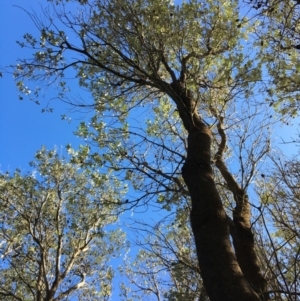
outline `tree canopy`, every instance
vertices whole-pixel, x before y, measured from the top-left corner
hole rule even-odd
[[[140,252],[133,266],[126,266],[121,270],[127,274],[139,292],[153,293],[157,300],[206,300],[269,300],[275,296],[281,300],[295,300],[299,299],[297,276],[299,272],[297,247],[283,231],[271,231],[277,235],[277,244],[287,240],[290,247],[277,249],[267,227],[266,218],[270,217],[276,227],[291,227],[280,219],[282,199],[278,196],[290,186],[284,185],[275,197],[274,175],[265,183],[259,173],[267,156],[272,152],[272,131],[276,124],[296,115],[298,108],[297,67],[298,62],[297,43],[291,42],[290,31],[296,31],[298,2],[257,2],[253,7],[235,0],[183,1],[177,4],[170,1],[142,0],[138,1],[122,0],[50,1],[41,19],[35,13],[27,12],[41,34],[37,37],[26,33],[19,46],[32,48],[32,58],[19,60],[13,71],[20,91],[38,103],[43,95],[43,86],[58,89],[57,97],[68,104],[93,111],[91,119],[80,123],[76,134],[85,139],[91,150],[88,156],[88,166],[101,167],[119,180],[109,185],[128,187],[127,196],[114,203],[113,209],[104,203],[103,209],[120,211],[155,206],[161,213],[164,209],[175,218],[165,229],[154,227],[150,237],[145,237],[148,247]],[[72,78],[84,90],[89,92],[90,98],[83,102],[71,96],[73,86],[68,78]],[[288,272],[286,277],[278,255],[281,251],[297,257],[291,262],[282,255],[285,267],[292,267],[294,274]],[[156,279],[159,267],[167,270],[169,291]],[[123,298],[139,298],[138,292],[131,294],[122,286]],[[279,8],[284,10],[283,19],[290,34],[284,34]],[[253,182],[265,193],[253,193]],[[185,238],[177,245],[176,235],[180,233]],[[298,231],[293,223],[292,232],[297,237]],[[141,223],[142,230],[147,232],[147,224]],[[32,81],[39,84],[36,89],[31,88]],[[193,278],[189,287],[186,282],[189,277]],[[288,284],[288,277],[293,278],[293,285]],[[142,269],[154,271],[145,274]],[[186,250],[185,244],[194,250]],[[157,221],[159,216],[151,216]],[[164,248],[169,255],[164,256]],[[139,273],[144,276],[136,279]],[[102,193],[94,191],[97,196]]]
[[[107,175],[101,175],[88,167],[82,168],[82,164],[73,163],[79,158],[83,159],[83,155],[74,154],[69,162],[60,158],[56,151],[49,151],[42,149],[36,153],[36,160],[30,164],[34,169],[34,173],[22,176],[19,170],[12,175],[2,174],[0,180],[0,230],[1,244],[0,248],[1,264],[0,296],[2,300],[17,300],[21,301],[30,300],[69,300],[76,295],[81,300],[107,300],[111,293],[111,283],[113,274],[108,263],[113,255],[117,255],[124,242],[123,233],[117,229],[109,231],[105,230],[109,225],[115,222],[117,217],[116,198],[116,187],[111,182]]]

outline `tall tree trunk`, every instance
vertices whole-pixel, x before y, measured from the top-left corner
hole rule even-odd
[[[230,243],[228,222],[226,214],[219,194],[214,181],[213,172],[211,165],[211,134],[210,130],[201,119],[195,110],[196,104],[192,98],[192,94],[185,90],[183,83],[178,81],[171,84],[175,97],[173,98],[177,105],[179,113],[185,127],[188,131],[188,143],[187,158],[182,169],[182,173],[184,180],[188,187],[190,193],[192,205],[191,218],[191,224],[196,246],[198,259],[202,278],[208,295],[211,301],[260,301],[258,294],[252,288],[243,273]]]
[[[210,149],[211,139],[209,130],[204,124],[202,129],[198,129],[188,135],[188,147],[187,158],[182,170],[183,177],[188,187],[191,197],[192,204],[191,219],[191,223],[196,245],[200,269],[204,284],[211,301],[256,301],[260,300],[259,296],[253,290],[241,270],[231,245],[229,237],[229,231],[226,214],[214,182],[212,169],[210,163]]]

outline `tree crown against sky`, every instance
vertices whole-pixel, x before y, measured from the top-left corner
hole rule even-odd
[[[299,60],[299,26],[298,26],[300,14],[298,1],[287,1],[269,0],[267,1],[254,1],[252,4],[256,10],[256,14],[259,16],[261,25],[256,33],[262,47],[262,52],[260,55],[266,65],[268,72],[272,79],[271,86],[276,86],[276,97],[272,103],[284,115],[288,114],[294,117],[298,116],[299,106],[299,90],[298,86]],[[270,97],[274,96],[274,91],[267,86],[267,92]]]
[[[236,2],[214,2],[200,3],[196,1],[177,6],[168,1],[162,2],[125,2],[122,9],[122,1],[110,2],[83,2],[80,6],[75,0],[76,5],[68,8],[68,3],[56,9],[67,18],[74,14],[74,20],[60,20],[67,23],[71,22],[68,32],[63,32],[63,23],[56,33],[53,22],[42,24],[35,16],[31,15],[41,32],[40,40],[30,36],[26,36],[37,48],[35,56],[24,65],[20,62],[16,69],[16,77],[24,75],[37,80],[47,79],[48,84],[56,85],[52,80],[58,79],[58,88],[62,87],[62,92],[68,92],[67,84],[62,77],[70,68],[75,67],[71,74],[79,79],[81,85],[93,94],[91,103],[76,103],[94,109],[96,113],[90,122],[82,123],[77,133],[103,147],[115,141],[122,123],[120,138],[128,147],[126,140],[131,132],[137,132],[134,140],[136,145],[147,136],[150,141],[159,137],[163,140],[171,136],[170,150],[178,163],[183,162],[184,154],[173,150],[186,148],[185,142],[186,134],[182,129],[177,110],[170,102],[169,93],[173,94],[168,85],[174,78],[178,79],[183,67],[186,87],[194,94],[195,102],[204,119],[216,130],[217,117],[225,115],[226,129],[232,130],[231,144],[235,144],[234,137],[240,135],[235,129],[244,126],[253,127],[248,131],[257,132],[253,120],[271,119],[271,112],[259,107],[264,102],[251,96],[258,91],[253,89],[254,85],[261,80],[261,68],[253,58],[254,54],[246,42],[247,32],[254,28],[240,18]],[[126,153],[138,151],[133,146],[123,152],[120,144],[115,146],[119,152],[119,157]],[[135,117],[144,114],[146,126]],[[19,80],[20,89],[26,93],[26,84]],[[135,165],[143,165],[145,160],[139,156]],[[45,14],[49,20],[55,19],[46,9]],[[128,116],[129,112],[131,129],[128,129]],[[114,128],[111,132],[107,128],[112,123]],[[167,162],[155,165],[165,166]],[[163,124],[160,119],[168,119]],[[35,92],[28,86],[32,95]],[[258,114],[265,110],[264,116]],[[64,93],[58,95],[67,97]],[[139,133],[138,127],[143,128]],[[170,151],[165,147],[164,152]],[[159,160],[166,156],[161,155]]]
[[[101,175],[88,167],[82,168],[82,164],[74,163],[78,159],[83,159],[84,155],[77,153],[72,155],[69,162],[59,157],[56,151],[49,151],[42,149],[36,153],[35,161],[30,164],[34,169],[33,173],[24,176],[17,170],[13,176],[2,174],[0,187],[1,193],[0,199],[1,213],[0,234],[1,240],[0,253],[2,261],[0,267],[1,271],[0,292],[1,300],[70,300],[75,296],[83,300],[106,300],[111,294],[112,271],[108,263],[112,257],[117,255],[124,243],[124,237],[120,229],[107,230],[108,226],[115,223],[117,219],[116,196],[116,185],[112,185],[108,175]]]
[[[14,73],[20,91],[38,100],[42,91],[40,84],[35,91],[26,83],[27,79],[58,87],[58,97],[67,102],[68,84],[64,79],[71,76],[79,79],[79,85],[91,93],[92,103],[74,103],[79,107],[85,107],[94,110],[94,115],[89,122],[82,122],[76,133],[98,148],[91,158],[94,163],[108,167],[133,190],[127,200],[120,203],[128,207],[151,203],[169,210],[191,210],[192,229],[195,240],[201,273],[210,300],[219,300],[221,294],[224,300],[251,300],[268,299],[266,280],[262,273],[265,268],[258,260],[258,253],[255,248],[250,208],[261,208],[258,201],[249,199],[247,192],[261,165],[262,160],[271,148],[270,128],[276,120],[272,105],[289,107],[292,94],[282,93],[281,81],[273,81],[272,64],[268,46],[254,38],[263,24],[251,14],[247,16],[236,1],[190,1],[175,5],[168,1],[65,1],[54,1],[52,10],[44,9],[45,19],[40,19],[34,14],[29,13],[40,32],[38,39],[27,33],[19,43],[22,47],[29,46],[35,50],[32,59],[19,61]],[[296,57],[296,49],[291,47],[292,56]],[[282,72],[289,74],[288,68],[283,67]],[[228,162],[234,162],[229,169]],[[225,259],[220,262],[221,254]]]

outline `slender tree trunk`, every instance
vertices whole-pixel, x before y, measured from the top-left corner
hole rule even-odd
[[[260,271],[260,267],[256,253],[254,240],[254,236],[251,229],[251,226],[249,226],[240,218],[237,219],[235,215],[233,221],[233,226],[230,227],[230,231],[236,256],[242,271],[248,281],[253,289],[259,294],[262,300],[270,300],[270,297],[268,293],[263,293],[267,291],[267,282]]]
[[[222,127],[222,119],[219,119],[218,130],[221,140],[215,158],[217,167],[220,171],[222,175],[234,197],[236,206],[233,212],[233,221],[229,222],[230,231],[236,256],[242,271],[247,280],[251,286],[260,296],[262,300],[270,300],[270,297],[268,293],[263,293],[267,291],[267,282],[260,271],[260,267],[255,247],[254,236],[251,226],[251,209],[245,189],[241,188],[227,168],[223,160],[223,155],[226,145],[226,135]]]
[[[242,271],[231,245],[229,235],[229,228],[226,214],[219,194],[214,181],[213,172],[211,165],[211,134],[210,130],[201,119],[195,110],[196,104],[192,98],[192,94],[185,90],[183,83],[178,81],[171,84],[173,90],[175,95],[174,100],[177,105],[179,113],[185,127],[188,131],[188,143],[187,158],[182,169],[182,173],[184,180],[188,187],[190,193],[192,205],[191,218],[192,231],[194,236],[202,279],[208,295],[211,301],[259,301],[260,298],[250,285]]]

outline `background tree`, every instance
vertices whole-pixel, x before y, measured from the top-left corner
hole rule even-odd
[[[273,106],[284,115],[289,116],[296,117],[299,110],[299,101],[300,97],[299,90],[299,72],[300,68],[299,61],[300,39],[300,30],[299,26],[300,16],[300,5],[299,1],[290,0],[288,1],[268,0],[258,1],[247,2],[253,8],[253,15],[261,25],[257,29],[255,38],[262,51],[261,54],[268,70],[269,79],[266,87],[266,91],[268,95],[267,99],[272,107]]]
[[[128,195],[127,201],[119,203],[127,208],[151,203],[169,210],[182,209],[182,196],[190,198],[191,222],[202,279],[210,300],[269,300],[266,280],[262,273],[257,251],[254,244],[254,235],[251,220],[251,208],[248,193],[249,185],[256,175],[261,161],[271,148],[268,127],[273,121],[265,100],[255,96],[266,91],[261,73],[263,63],[268,62],[261,51],[261,58],[254,49],[256,41],[252,39],[246,42],[249,33],[255,33],[259,24],[239,16],[239,3],[235,1],[189,1],[176,6],[169,1],[56,1],[51,10],[44,9],[45,20],[41,22],[35,14],[29,14],[40,32],[39,40],[26,33],[24,42],[19,42],[21,46],[28,46],[34,49],[33,58],[19,61],[14,74],[18,80],[17,85],[22,93],[30,94],[26,80],[45,81],[52,84],[57,82],[60,90],[58,97],[67,102],[68,84],[64,81],[65,75],[77,77],[81,86],[91,92],[93,102],[89,104],[76,104],[94,109],[95,113],[89,123],[81,123],[77,133],[99,149],[92,158],[95,163],[103,163],[121,179],[138,193]],[[35,97],[40,97],[40,87],[32,93]],[[230,161],[231,168],[226,167]]]
[[[134,260],[128,256],[124,265],[120,267],[122,272],[125,276],[125,280],[121,285],[122,300],[144,300],[146,295],[146,300],[200,300],[204,301],[206,296],[202,281],[200,276],[194,242],[188,222],[189,216],[189,210],[184,209],[178,210],[176,214],[171,214],[166,218],[157,223],[152,224],[148,224],[142,221],[133,221],[129,224],[127,232],[128,236],[131,237],[131,245],[139,250]]]
[[[111,289],[113,273],[109,263],[112,256],[117,255],[124,242],[124,237],[120,230],[104,230],[107,226],[115,223],[117,219],[116,197],[119,193],[116,182],[112,183],[108,175],[101,175],[96,169],[85,165],[88,148],[83,148],[78,152],[73,154],[69,161],[59,158],[57,151],[48,151],[44,148],[37,152],[35,159],[31,164],[34,169],[32,173],[24,176],[17,170],[12,176],[7,173],[0,176],[0,248],[1,264],[0,296],[1,300],[23,301],[44,301],[73,300],[75,295],[81,300],[108,300],[111,294]]]
[[[299,175],[299,155],[289,160],[281,154],[273,157],[274,166],[271,174],[265,174],[262,182],[260,194],[262,199],[262,207],[259,209],[260,213],[259,233],[259,242],[260,252],[267,267],[266,270],[267,275],[274,300],[299,300],[300,296],[299,285],[299,275],[300,271],[299,260],[300,252],[299,245],[299,213],[297,209],[299,206],[299,194],[300,190]]]

